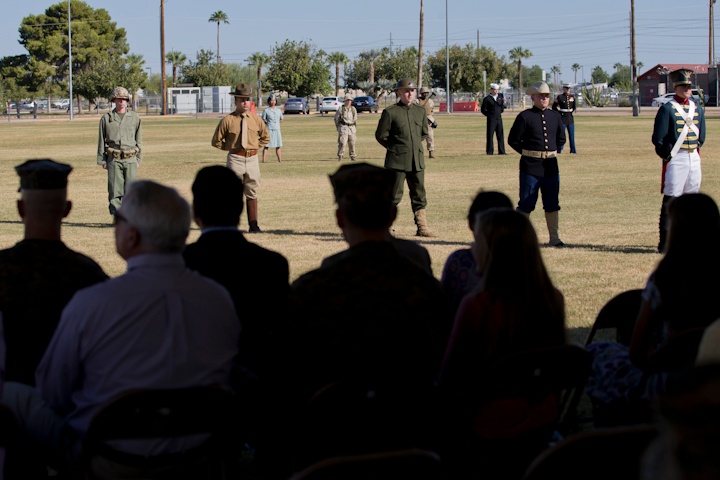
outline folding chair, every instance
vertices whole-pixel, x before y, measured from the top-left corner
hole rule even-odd
[[[440,458],[435,452],[417,449],[406,449],[393,451],[348,456],[334,457],[322,460],[293,475],[289,480],[393,480],[402,479],[425,480],[441,480],[447,478]]]
[[[599,330],[616,329],[616,341],[624,345],[629,345],[631,340],[634,327],[641,305],[641,289],[633,289],[622,292],[609,300],[601,309],[598,313],[586,340],[585,344],[586,348],[593,340]]]
[[[214,387],[191,387],[193,388],[158,390],[136,390],[127,392],[104,406],[93,418],[83,443],[84,468],[87,479],[106,478],[183,479],[199,478],[208,479],[225,479],[226,458],[223,454],[229,443],[231,430],[235,425],[231,393]],[[113,448],[107,441],[116,440],[167,439],[192,436],[201,434],[207,438],[198,446],[183,452],[151,456],[134,455]]]
[[[572,435],[542,453],[531,463],[522,480],[573,480],[581,478],[585,480],[639,480],[640,461],[644,452],[649,444],[658,434],[656,429],[648,424],[643,426],[616,428],[582,432]]]

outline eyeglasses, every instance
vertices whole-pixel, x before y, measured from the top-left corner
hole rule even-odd
[[[126,217],[125,217],[121,214],[119,212],[115,212],[114,215],[113,225],[119,225],[117,224],[121,221],[128,223],[129,223]]]

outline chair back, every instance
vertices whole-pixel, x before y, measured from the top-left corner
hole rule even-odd
[[[215,387],[192,387],[179,389],[153,390],[134,390],[126,392],[102,407],[92,419],[83,444],[86,471],[89,478],[95,478],[96,465],[119,467],[124,471],[131,468],[144,478],[185,478],[183,471],[189,472],[189,466],[200,463],[213,465],[210,470],[218,472],[225,469],[216,466],[223,461],[219,446],[225,445],[231,430],[235,425],[231,393]],[[112,448],[107,442],[117,440],[166,439],[192,436],[205,435],[206,439],[201,446],[180,454],[172,453],[148,457],[130,454]],[[152,473],[162,471],[163,475]]]
[[[631,339],[633,330],[641,305],[641,289],[633,289],[622,292],[609,300],[601,309],[598,314],[585,342],[585,346],[590,344],[599,330],[612,329],[616,329],[616,342],[629,346]]]
[[[311,465],[292,476],[289,480],[364,480],[368,479],[379,480],[394,480],[406,478],[416,480],[441,480],[447,478],[439,455],[432,451],[416,449],[401,450],[328,458]]]
[[[572,435],[541,453],[528,468],[523,478],[525,480],[574,480],[580,478],[587,480],[638,480],[642,455],[650,443],[657,435],[657,430],[651,426],[645,426],[604,429],[583,432]]]

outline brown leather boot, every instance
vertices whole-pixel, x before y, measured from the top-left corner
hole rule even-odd
[[[414,212],[414,217],[417,228],[416,236],[429,237],[437,237],[427,228],[426,209],[422,209]]]
[[[434,151],[430,150],[432,151],[429,151],[429,158],[434,159],[432,158],[436,158],[434,154]]]
[[[257,217],[258,219],[258,200],[248,198],[246,202],[247,206],[247,214],[249,226],[249,233],[258,233],[263,232],[258,225]]]

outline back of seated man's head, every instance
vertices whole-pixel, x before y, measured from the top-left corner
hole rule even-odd
[[[344,213],[346,219],[358,227],[374,230],[387,229],[395,219],[394,191],[395,174],[389,170],[366,163],[354,163],[341,166],[330,178],[338,208]]]
[[[197,174],[192,186],[193,200],[193,210],[195,218],[200,220],[204,226],[238,226],[243,208],[243,184],[236,174],[226,167],[216,165],[202,168]]]
[[[49,159],[31,159],[15,167],[16,171],[20,178],[20,189],[21,197],[18,203],[18,210],[26,226],[34,230],[41,225],[55,225],[58,230],[62,219],[70,212],[71,204],[67,200],[67,178],[72,169],[70,165],[59,163]]]
[[[176,190],[149,180],[140,180],[130,183],[122,202],[119,213],[116,217],[127,223],[138,231],[144,247],[156,253],[179,253],[184,249],[186,240],[189,233],[191,220],[190,207],[186,200],[182,198]]]
[[[493,208],[513,208],[512,202],[508,196],[503,193],[496,191],[487,191],[481,190],[474,199],[469,209],[468,216],[467,216],[471,229],[474,229],[474,224],[477,214]]]

